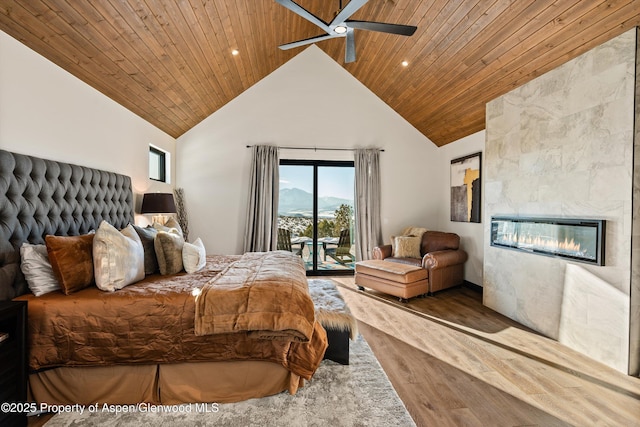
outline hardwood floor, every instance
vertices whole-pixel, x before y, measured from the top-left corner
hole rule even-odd
[[[357,290],[352,277],[331,277],[340,284],[340,291],[359,323],[360,332],[368,342],[418,426],[592,426],[640,426],[640,378],[628,376],[598,363],[483,306],[480,293],[465,287],[451,289],[423,299],[414,299],[403,305],[394,298],[367,289],[364,293]]]

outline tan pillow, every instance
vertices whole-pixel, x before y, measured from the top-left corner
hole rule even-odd
[[[394,245],[393,246],[393,256],[399,258],[421,258],[420,248],[421,244],[421,237],[413,236],[397,236],[393,238]]]
[[[172,232],[177,232],[180,236],[184,236],[181,228],[180,225],[176,219],[172,217],[170,217],[164,225],[157,223],[154,222],[152,226],[157,230],[160,231]]]
[[[401,235],[404,236],[413,236],[422,237],[423,234],[427,231],[429,231],[425,228],[421,227],[417,227],[409,226],[411,227],[407,227],[402,231]]]
[[[202,239],[198,238],[192,243],[185,242],[182,251],[182,258],[185,271],[190,274],[200,270],[206,265],[206,252]]]
[[[143,279],[145,275],[144,264],[144,251],[142,243],[133,226],[129,225],[120,231],[103,220],[95,234],[93,245],[94,270],[96,285],[100,290],[112,292]]]
[[[93,249],[92,249],[94,233],[78,236],[57,236],[49,235],[45,237],[45,241],[49,258],[53,271],[61,286],[63,292],[67,295],[91,285],[94,281],[93,260]]]
[[[185,242],[181,235],[174,232],[158,231],[154,243],[157,259],[161,275],[168,275],[177,273],[183,270],[182,250]]]

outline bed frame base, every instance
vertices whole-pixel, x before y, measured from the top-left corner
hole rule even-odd
[[[232,361],[230,362],[208,362],[153,365],[131,365],[100,367],[62,367],[31,374],[29,378],[29,400],[39,404],[60,405],[77,404],[86,405],[151,403],[157,404],[210,403],[229,403],[276,394],[285,391],[295,394],[305,381],[276,363],[261,361]]]

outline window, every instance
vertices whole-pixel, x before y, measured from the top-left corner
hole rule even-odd
[[[150,146],[149,151],[149,178],[156,181],[167,182],[167,175],[166,171],[167,159],[167,153],[155,147]]]

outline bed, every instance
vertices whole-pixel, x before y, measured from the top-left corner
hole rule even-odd
[[[30,292],[20,267],[20,247],[24,242],[39,246],[50,235],[84,238],[107,223],[119,230],[134,222],[131,178],[122,175],[0,150],[0,299],[26,300],[28,304],[29,380],[30,398],[39,403],[58,404],[88,404],[97,403],[128,404],[142,402],[174,404],[196,402],[233,402],[287,391],[293,394],[317,369],[327,347],[326,332],[314,319],[313,304],[305,287],[304,267],[294,255],[280,251],[230,256],[207,256],[205,267],[194,273],[151,274],[121,289],[109,292],[90,286],[65,293],[56,291],[37,296]]]

